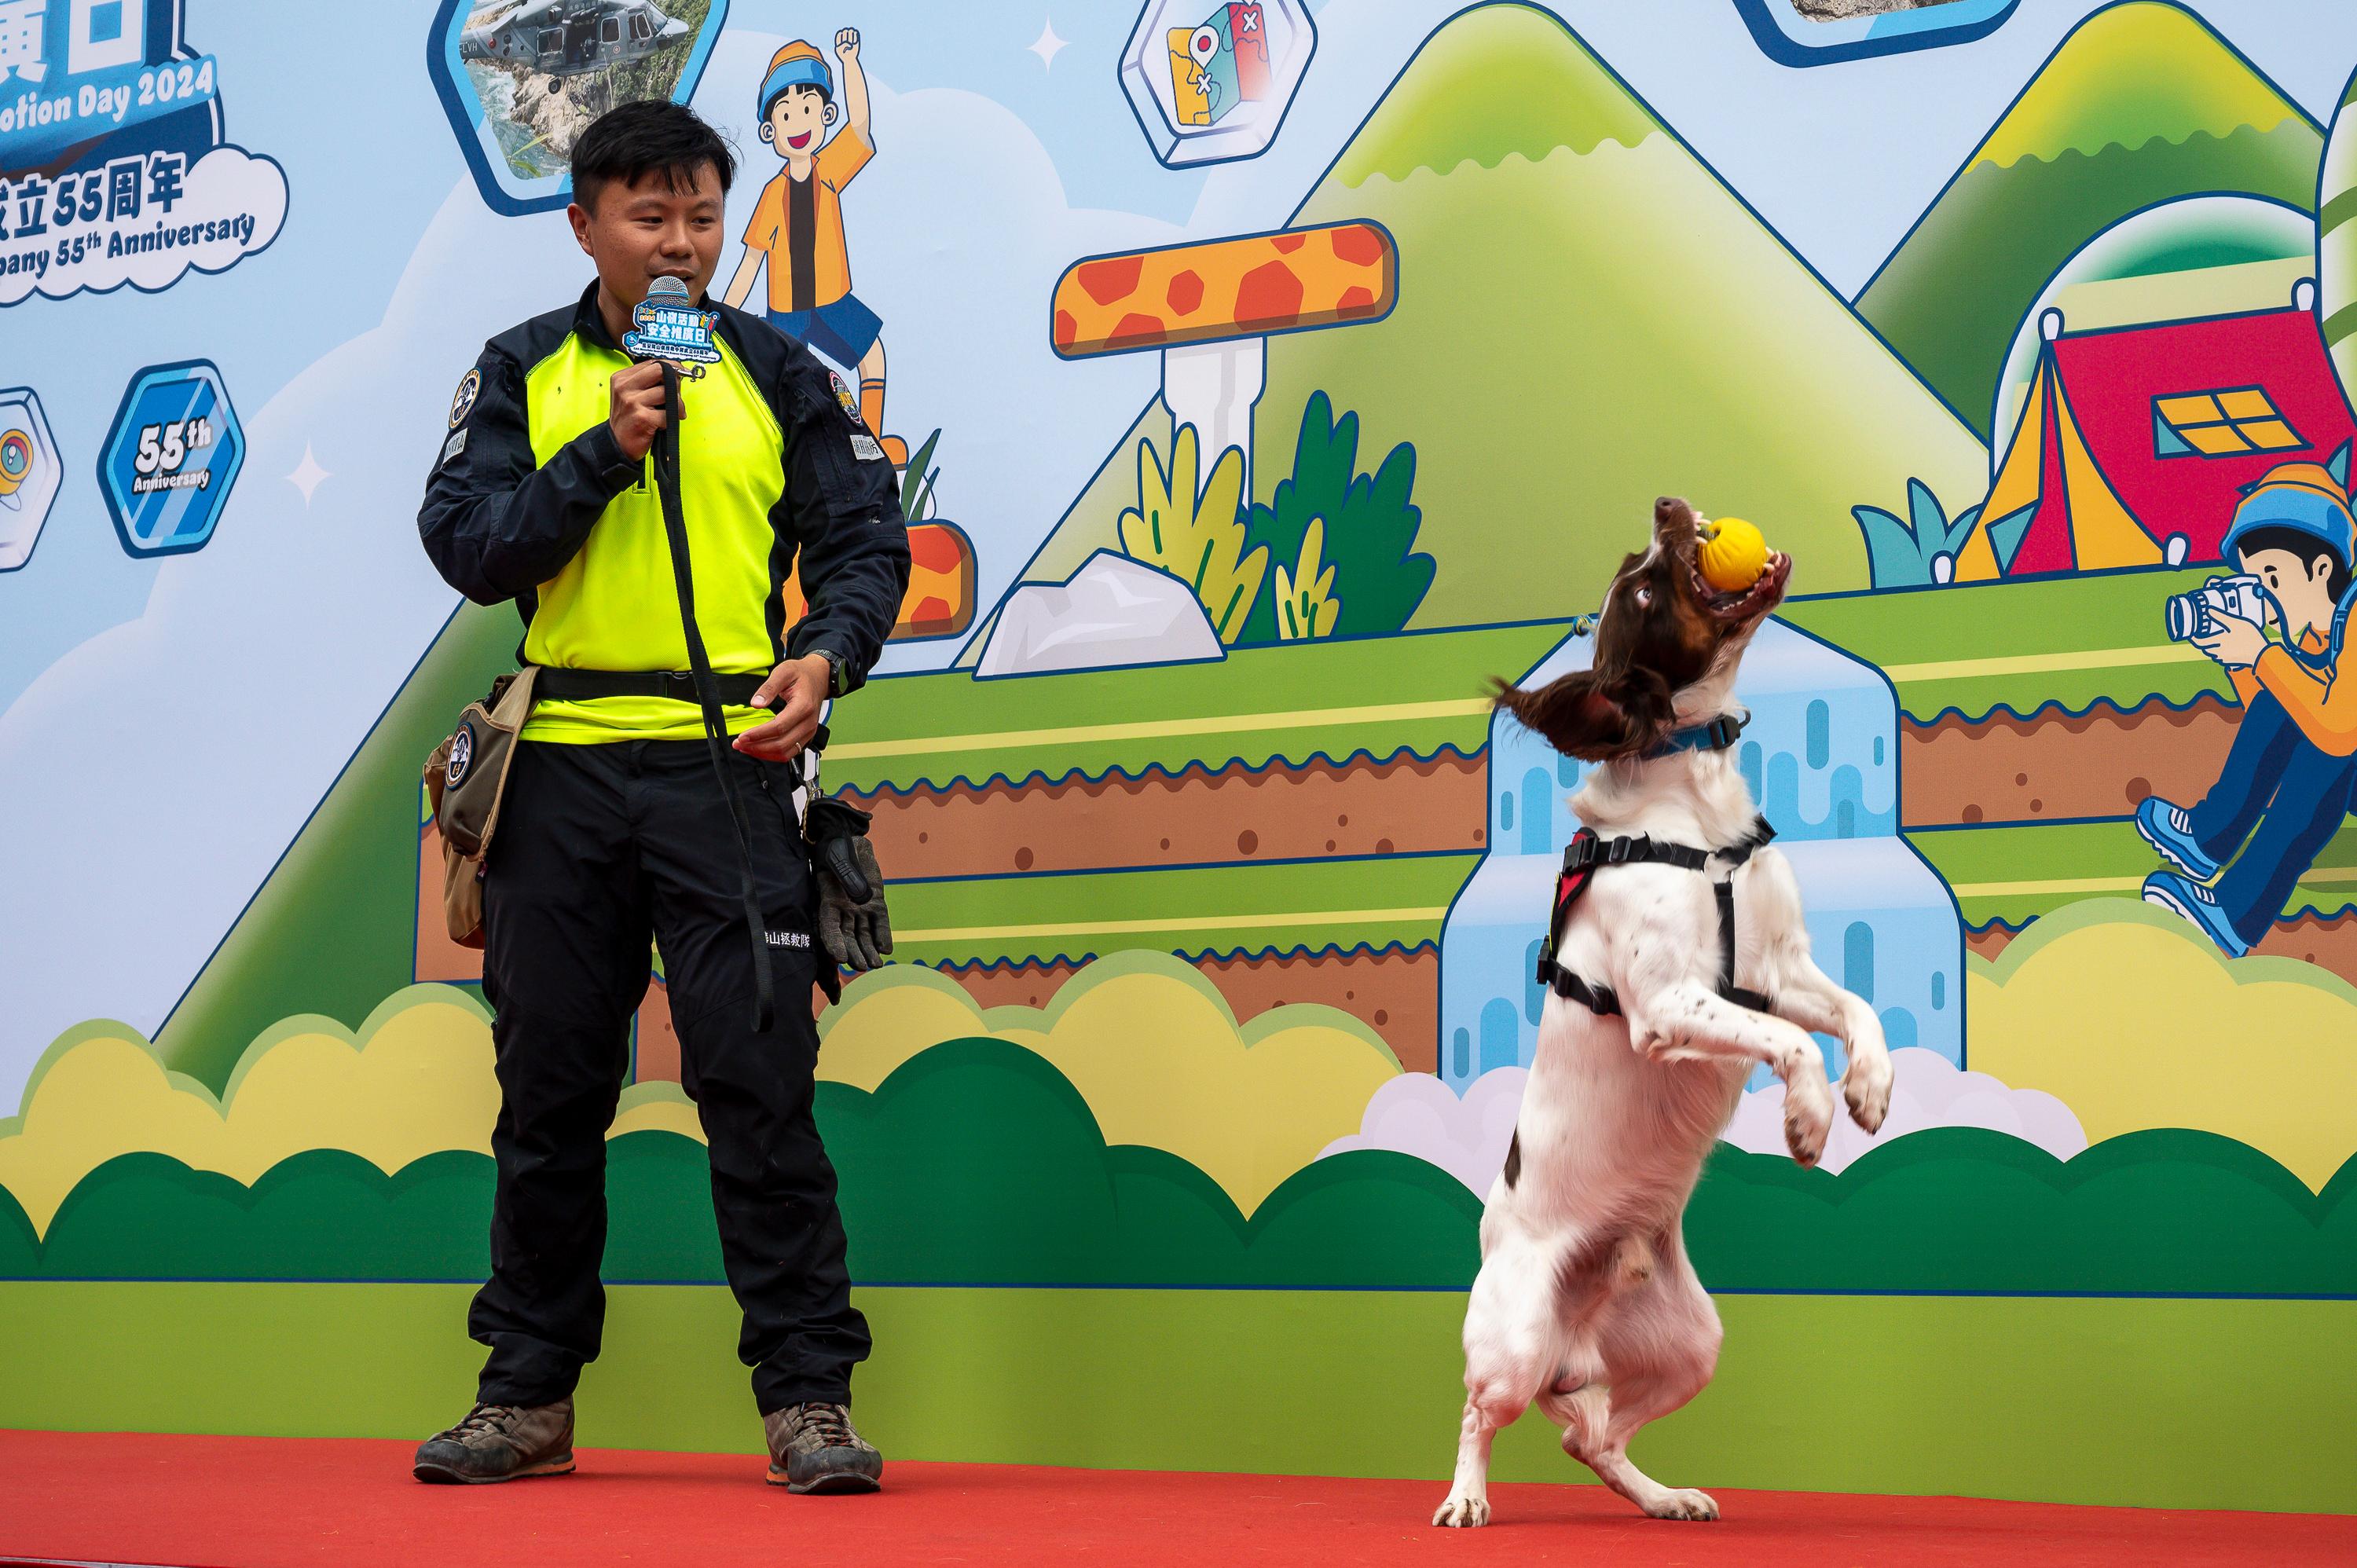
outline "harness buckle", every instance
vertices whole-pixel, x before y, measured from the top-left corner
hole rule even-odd
[[[1646,858],[1651,849],[1650,836],[1641,834],[1631,838],[1619,838],[1609,841],[1605,858],[1605,864],[1616,865]]]

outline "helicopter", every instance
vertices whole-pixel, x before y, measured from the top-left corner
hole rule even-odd
[[[688,40],[692,30],[686,22],[670,17],[651,0],[531,0],[484,26],[464,30],[459,40],[460,59],[520,65],[561,80],[648,58],[662,48]]]

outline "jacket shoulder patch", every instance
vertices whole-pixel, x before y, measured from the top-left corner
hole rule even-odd
[[[473,411],[481,391],[482,378],[479,368],[472,368],[466,373],[455,394],[448,418],[448,426],[454,430],[465,423]]]

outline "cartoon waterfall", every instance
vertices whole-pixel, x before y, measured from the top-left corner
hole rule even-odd
[[[1817,963],[1878,1008],[1892,1047],[1924,1047],[1964,1066],[1964,931],[1958,909],[1945,885],[1899,832],[1899,714],[1895,693],[1879,670],[1772,618],[1762,627],[1742,665],[1737,696],[1751,715],[1736,757],[1798,876]],[[1583,768],[1503,714],[1491,721],[1488,854],[1450,910],[1441,935],[1440,1077],[1458,1090],[1494,1067],[1531,1063],[1544,993],[1532,975],[1562,851],[1580,824],[1566,804]],[[1588,666],[1593,642],[1571,636],[1520,681],[1527,688]],[[1821,1036],[1834,1074],[1844,1063],[1839,1044]]]

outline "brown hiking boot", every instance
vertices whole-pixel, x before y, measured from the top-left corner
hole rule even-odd
[[[862,1438],[851,1422],[846,1405],[808,1402],[779,1410],[763,1417],[770,1460],[767,1480],[798,1494],[873,1492],[879,1488],[884,1462],[877,1449]]]
[[[569,1397],[554,1404],[528,1407],[477,1404],[464,1421],[422,1444],[414,1458],[414,1474],[421,1482],[476,1484],[573,1472],[575,1466],[573,1452],[574,1404]]]

